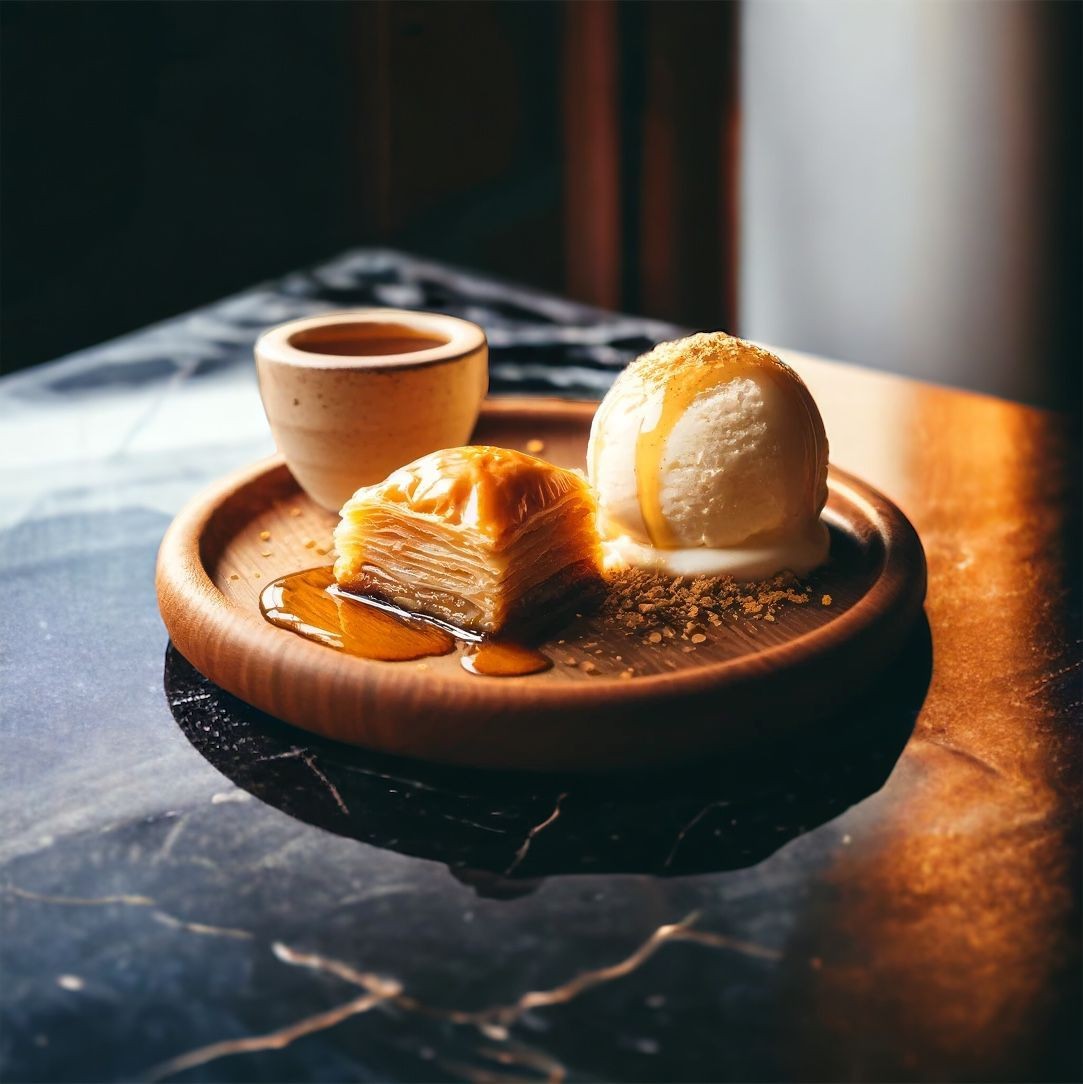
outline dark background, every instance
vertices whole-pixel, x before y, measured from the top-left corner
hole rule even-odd
[[[730,5],[639,5],[531,3],[42,3],[11,0],[3,4],[3,357],[6,370],[20,368],[145,324],[362,243],[387,243],[605,304],[666,309],[682,279],[678,268],[651,296],[638,282],[641,157],[653,149],[643,132],[647,109],[662,109],[661,95],[689,99],[676,138],[698,123],[719,124],[730,103],[732,77],[717,74],[737,13]],[[654,219],[667,226],[666,246],[681,243],[682,220],[706,204],[720,236],[705,243],[699,224],[683,232],[701,275],[667,314],[712,325],[732,315],[723,297],[723,226],[732,187],[722,181],[713,138],[685,158],[694,183],[685,184],[680,207]],[[685,73],[651,72],[647,37],[664,46],[666,35],[698,40],[708,65]],[[676,166],[649,174],[644,185],[668,200]]]
[[[360,244],[390,245],[498,274],[597,304],[697,326],[763,334],[758,327],[741,327],[739,306],[740,240],[741,7],[738,3],[452,2],[55,2],[4,0],[2,22],[2,368],[16,370],[164,318]],[[1029,278],[1040,355],[1016,362],[1045,374],[1020,383],[1020,396],[1056,405],[1077,400],[1080,368],[1079,71],[1080,5],[1044,4],[1034,32],[1045,89],[1042,97],[1044,238],[1036,277]],[[953,382],[949,356],[938,378]],[[1010,378],[990,387],[1011,394]]]
[[[4,243],[3,275],[5,367],[23,367],[185,309],[338,249],[349,236],[350,190],[356,183],[348,145],[340,135],[350,127],[353,96],[349,83],[348,8],[333,4],[256,6],[158,3],[20,3],[3,3],[4,161],[3,177]]]
[[[400,148],[408,189],[379,190],[386,148],[374,145],[375,75],[357,56],[374,50],[375,11],[345,3],[10,3],[2,4],[4,104],[4,367],[17,369],[186,309],[365,241],[392,239],[547,284],[556,283],[552,252],[536,242],[551,225],[559,197],[553,118],[529,105],[552,100],[552,70],[517,70],[516,85],[482,88],[482,72],[462,73],[493,106],[483,115],[452,115],[430,72],[420,140]],[[514,36],[536,38],[540,56],[555,30],[556,7],[505,5],[491,13]],[[396,16],[396,32],[421,58],[455,43],[435,40],[443,29]],[[426,162],[437,156],[443,161],[439,178],[426,175]],[[478,155],[481,142],[492,143],[498,161]],[[425,22],[447,24],[439,10],[429,10]]]
[[[453,9],[428,8],[417,21],[407,11],[338,3],[3,3],[4,105],[4,367],[19,368],[192,307],[364,241],[388,240],[558,287],[554,247],[543,242],[554,224],[561,193],[555,134],[553,42],[559,10],[555,5],[490,5],[484,30],[514,39],[517,55],[545,58],[549,63],[501,64],[498,40],[471,42],[477,67],[459,72],[449,62],[463,28]],[[401,98],[407,115],[396,118],[395,187],[388,192],[387,134],[372,130],[381,126],[376,39],[390,31],[421,65],[424,93]],[[460,80],[451,96],[441,93],[441,77]],[[453,107],[466,96],[479,107],[467,114]]]

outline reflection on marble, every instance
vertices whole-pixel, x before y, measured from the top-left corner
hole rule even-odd
[[[928,629],[924,622],[877,692],[835,716],[812,724],[806,741],[741,761],[731,759],[643,777],[605,779],[469,771],[392,758],[318,738],[262,714],[213,685],[170,646],[166,654],[165,689],[173,714],[186,737],[207,760],[245,792],[306,822],[368,844],[445,863],[455,877],[482,895],[509,899],[532,889],[543,877],[577,873],[640,873],[674,876],[753,866],[795,837],[831,819],[882,786],[910,734],[932,671]]]

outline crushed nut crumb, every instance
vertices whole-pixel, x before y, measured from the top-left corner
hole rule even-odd
[[[697,643],[706,642],[708,629],[721,627],[725,619],[776,620],[778,611],[786,605],[802,605],[809,602],[809,591],[790,574],[783,573],[757,583],[741,584],[729,578],[703,577],[680,577],[671,579],[662,574],[645,570],[630,569],[611,575],[607,595],[601,606],[601,620],[627,633],[639,635],[645,643],[656,644],[676,638]]]
[[[270,540],[271,536],[270,531],[266,530],[261,530],[259,533],[259,537],[261,541],[266,541]]]

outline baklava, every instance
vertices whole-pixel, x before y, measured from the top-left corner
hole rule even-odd
[[[548,626],[571,609],[581,609],[602,585],[601,554],[594,495],[582,475],[515,450],[486,446],[467,446],[435,452],[395,471],[384,482],[358,490],[342,509],[334,540],[338,555],[333,573],[341,590],[383,600],[408,611],[429,615],[459,628],[489,634],[508,631],[529,632]]]

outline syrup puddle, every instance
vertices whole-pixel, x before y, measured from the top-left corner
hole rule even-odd
[[[458,642],[465,645],[460,664],[470,673],[487,676],[520,676],[548,670],[553,662],[538,650],[513,641],[493,640],[434,619],[411,614],[384,602],[339,591],[329,566],[289,574],[268,585],[261,594],[260,607],[266,621],[318,643],[366,659],[385,661],[407,661],[450,654]]]

